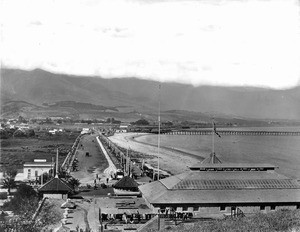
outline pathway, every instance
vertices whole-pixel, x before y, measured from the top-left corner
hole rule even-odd
[[[112,174],[116,173],[117,169],[115,165],[113,163],[110,157],[104,147],[98,136],[97,139],[97,141],[101,149],[101,150],[105,156],[108,162],[109,167],[104,170],[104,174],[106,175],[106,178],[110,178],[111,174]]]

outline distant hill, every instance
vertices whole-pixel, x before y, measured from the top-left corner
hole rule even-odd
[[[82,109],[83,105],[77,103],[86,103],[95,105],[99,111],[101,107],[109,108],[115,113],[137,117],[141,114],[157,114],[158,102],[158,82],[132,78],[120,78],[106,79],[99,77],[73,76],[53,73],[38,69],[30,71],[11,69],[1,69],[1,115],[3,112],[3,106],[7,107],[6,103],[13,101],[24,101],[29,104],[33,104],[39,107],[43,107],[43,103],[52,104],[56,102],[77,102],[71,109],[78,112],[78,107]],[[172,110],[179,110],[196,113],[196,117],[200,117],[197,112],[205,113],[205,115],[225,115],[232,117],[252,118],[263,119],[275,119],[300,120],[300,87],[284,90],[279,90],[251,87],[226,87],[204,86],[194,87],[190,85],[174,83],[163,83],[161,90],[161,101],[162,111],[172,113]],[[65,103],[56,103],[56,107],[65,108],[71,107],[60,105]],[[177,111],[175,115],[179,115]]]

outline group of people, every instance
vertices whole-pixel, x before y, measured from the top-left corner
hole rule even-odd
[[[131,224],[135,223],[134,222],[134,214],[129,215],[129,219],[128,221],[128,216],[125,211],[124,214],[122,216],[122,222],[123,220],[125,224],[128,224],[128,222]],[[141,216],[137,210],[137,214],[135,215],[137,219],[137,222],[140,223],[141,217]]]
[[[117,215],[111,214],[103,214],[101,215],[102,221],[112,221],[119,220],[126,224],[130,223],[131,224],[136,223],[140,223],[143,216],[143,215],[140,214],[138,210],[137,213],[133,214],[128,214],[125,212],[122,214],[115,214]]]
[[[160,217],[171,218],[175,218],[182,219],[184,221],[193,217],[193,213],[187,212],[177,212],[173,209],[165,209],[160,212]]]

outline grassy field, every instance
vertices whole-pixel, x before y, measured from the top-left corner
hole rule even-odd
[[[300,136],[231,136],[227,135],[220,138],[215,135],[215,151],[219,158],[224,162],[232,162],[236,163],[240,162],[267,163],[275,165],[279,167],[278,172],[296,178],[300,178]],[[161,135],[161,146],[165,147],[178,149],[183,151],[189,153],[203,157],[206,157],[212,150],[212,137],[207,135]],[[134,138],[136,141],[145,142],[153,145],[157,145],[157,135],[147,135]]]
[[[56,149],[59,148],[59,165],[62,163],[68,153],[74,142],[76,138],[79,134],[79,132],[66,132],[60,135],[55,135],[37,134],[37,137],[29,138],[14,138],[4,139],[0,140],[1,148],[1,162],[5,166],[11,167],[15,167],[18,169],[22,168],[23,162],[32,162],[33,160],[38,158],[43,159],[50,161],[56,156]]]

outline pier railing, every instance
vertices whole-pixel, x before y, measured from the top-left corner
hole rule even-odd
[[[300,136],[300,131],[253,131],[249,130],[245,131],[237,130],[218,130],[218,134],[223,135],[240,135],[259,136]],[[212,134],[212,130],[200,130],[194,131],[191,130],[187,131],[176,131],[162,132],[162,134],[173,135],[210,135]]]

